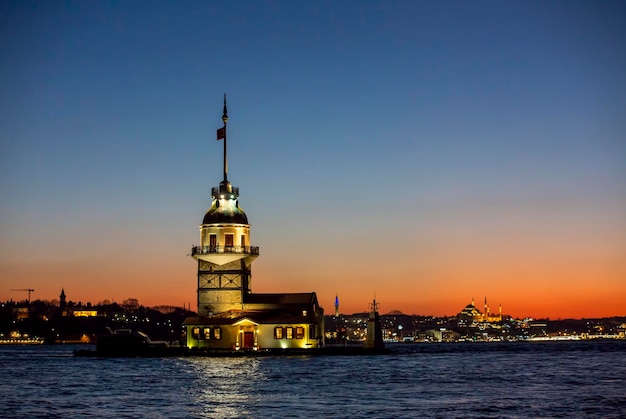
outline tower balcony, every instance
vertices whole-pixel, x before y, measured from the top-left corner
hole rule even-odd
[[[221,265],[242,259],[248,264],[250,263],[259,256],[259,246],[216,246],[193,246],[191,256],[195,259],[210,262],[219,265]]]
[[[233,254],[248,255],[252,255],[259,256],[259,246],[221,246],[217,245],[215,246],[192,246],[191,256],[205,255],[220,254]]]

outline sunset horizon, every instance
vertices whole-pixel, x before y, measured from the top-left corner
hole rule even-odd
[[[546,307],[539,303],[523,305],[507,304],[506,299],[502,303],[483,295],[479,297],[473,297],[474,304],[479,311],[484,312],[483,300],[487,297],[490,313],[498,313],[500,305],[502,305],[502,314],[517,319],[529,318],[558,320],[563,319],[587,319],[617,317],[626,317],[625,313],[615,310],[592,307],[587,309],[579,307],[586,305],[582,300],[580,304],[570,301],[562,302]],[[352,301],[344,302],[340,294],[340,314],[347,315],[369,312],[372,300],[376,299],[381,314],[387,314],[391,312],[398,311],[406,315],[442,317],[456,316],[467,305],[472,303],[472,296],[463,300],[440,303],[425,303],[422,310],[415,304],[409,302],[390,305],[380,293],[362,301]],[[183,308],[196,311],[194,298],[167,299],[157,296],[150,299],[138,294],[128,295],[117,294],[111,297],[103,295],[96,298],[90,298],[88,294],[75,294],[72,289],[61,287],[58,292],[45,296],[40,296],[36,289],[31,295],[31,301],[58,301],[60,292],[63,288],[69,302],[94,305],[105,304],[120,304],[129,299],[136,299],[141,306],[148,307],[169,306]],[[326,296],[318,294],[318,298],[327,315],[333,315],[334,309],[335,294]],[[27,300],[26,292],[19,290],[11,293],[5,301],[21,302]],[[254,291],[265,293],[272,293],[285,291],[285,289],[273,289],[265,287]],[[608,302],[620,306],[619,295],[612,300],[607,298]],[[577,309],[571,308],[578,305]]]

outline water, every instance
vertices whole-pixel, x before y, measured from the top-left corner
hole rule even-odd
[[[71,346],[0,346],[0,417],[59,417],[226,418],[345,417],[404,418],[427,417],[597,417],[626,418],[626,341],[610,342],[562,342],[495,344],[401,344],[393,346],[394,354],[379,356],[294,356],[290,357],[113,359],[73,358]]]

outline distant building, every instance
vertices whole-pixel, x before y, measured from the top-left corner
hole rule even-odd
[[[259,255],[259,247],[250,245],[250,226],[246,214],[239,204],[239,189],[232,186],[228,179],[226,136],[227,111],[224,97],[223,127],[217,131],[217,140],[224,140],[224,176],[218,187],[212,188],[212,202],[200,226],[200,245],[192,247],[191,256],[198,262],[197,287],[198,316],[185,319],[184,325],[186,334],[186,345],[191,348],[253,350],[269,348],[302,349],[316,348],[323,344],[323,309],[319,306],[315,292],[262,294],[252,293],[252,263]]]
[[[498,313],[491,313],[488,306],[487,302],[487,298],[485,296],[484,305],[484,311],[482,312],[477,309],[474,303],[474,298],[457,316],[458,320],[464,322],[468,324],[476,322],[477,323],[481,322],[484,323],[486,322],[491,323],[499,322],[503,320],[502,312],[502,308],[500,305]]]
[[[81,308],[76,308],[78,309],[72,309],[68,310],[68,315],[70,315],[76,317],[96,317],[98,316],[98,312],[97,310]]]
[[[63,287],[59,297],[59,312],[62,317],[101,317],[107,315],[102,311],[100,312],[89,305],[88,306],[80,305],[73,305],[73,303],[68,304],[66,295]]]

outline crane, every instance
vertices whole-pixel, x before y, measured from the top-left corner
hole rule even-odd
[[[30,303],[31,292],[33,292],[36,290],[28,288],[26,289],[11,289],[11,291],[27,291],[28,293],[28,303]]]

